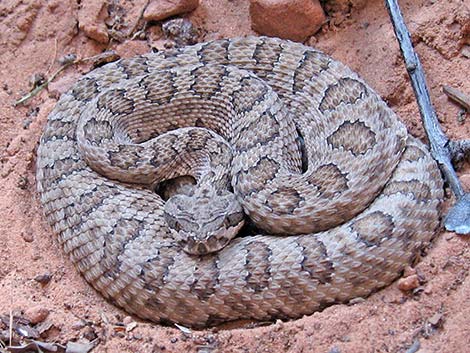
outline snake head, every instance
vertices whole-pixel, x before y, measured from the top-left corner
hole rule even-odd
[[[191,190],[185,194],[178,194],[171,197],[166,201],[164,209],[164,216],[171,231],[186,253],[193,255],[204,255],[218,251],[227,245],[237,234],[244,223],[244,216],[242,207],[236,199],[235,195],[227,191],[217,191],[209,186],[203,187],[194,186]]]

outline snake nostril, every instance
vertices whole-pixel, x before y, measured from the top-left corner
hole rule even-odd
[[[207,254],[209,252],[205,244],[201,242],[197,245],[197,250],[198,254],[203,255],[203,254]]]
[[[244,217],[243,212],[236,212],[228,215],[226,217],[224,221],[224,224],[228,227],[232,227],[237,225],[241,222],[243,221]]]

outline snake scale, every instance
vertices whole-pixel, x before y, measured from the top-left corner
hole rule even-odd
[[[62,247],[88,282],[107,299],[129,312],[151,321],[201,327],[242,318],[261,320],[296,318],[334,304],[365,296],[391,283],[432,239],[439,224],[439,206],[444,190],[439,170],[424,144],[409,135],[394,113],[366,83],[348,68],[321,52],[297,43],[264,36],[212,41],[110,63],[85,75],[62,97],[50,115],[38,148],[37,184],[44,213]],[[167,197],[158,191],[166,183],[171,186],[173,179],[175,186]],[[186,178],[180,185],[175,181]]]

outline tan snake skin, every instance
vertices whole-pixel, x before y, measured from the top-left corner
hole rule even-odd
[[[38,149],[37,172],[38,189],[46,217],[64,249],[88,282],[108,299],[129,312],[152,321],[202,327],[241,318],[264,320],[299,317],[332,304],[367,295],[392,282],[431,240],[439,224],[439,203],[443,196],[442,178],[426,147],[410,135],[378,95],[351,70],[317,50],[296,43],[272,38],[251,37],[211,42],[111,63],[88,74],[63,95],[50,115]],[[165,202],[154,190],[164,180],[190,174],[199,184]],[[242,224],[241,208],[250,222],[232,241]],[[201,230],[201,242],[190,237]]]

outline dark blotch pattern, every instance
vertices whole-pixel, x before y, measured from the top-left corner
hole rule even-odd
[[[259,69],[255,70],[258,77],[262,78],[268,75],[268,73],[272,71],[278,59],[282,52],[281,46],[276,46],[270,45],[264,42],[265,41],[260,41],[256,46],[253,54],[253,58],[256,62],[256,67]],[[273,60],[274,57],[277,60]]]
[[[140,56],[141,57],[136,57],[131,60],[121,60],[115,64],[121,69],[128,79],[130,79],[134,77],[141,76],[149,72],[147,62],[147,58]]]
[[[312,78],[313,76],[317,76],[329,67],[330,60],[327,56],[322,53],[314,51],[308,50],[304,54],[302,59],[299,64],[298,69],[294,73],[294,92],[301,91],[305,86]]]
[[[346,121],[340,125],[336,131],[327,138],[327,142],[335,149],[343,148],[350,151],[356,156],[360,154],[364,154],[376,144],[375,133],[361,121],[349,122],[351,121]]]
[[[272,253],[271,249],[264,243],[259,241],[254,241],[247,244],[244,249],[247,251],[245,268],[248,273],[245,279],[248,287],[252,289],[256,294],[269,286],[271,274],[270,271],[270,257]]]
[[[66,137],[68,141],[76,141],[75,131],[76,133],[76,125],[72,122],[67,122],[55,120],[50,120],[44,131],[43,135],[41,139],[41,143],[45,143],[54,139],[63,139]]]
[[[381,212],[376,211],[369,214],[365,216],[360,218],[351,224],[351,229],[356,232],[359,240],[364,244],[369,247],[374,246],[380,246],[381,239],[385,238],[387,239],[392,237],[393,233],[394,225],[392,217]]]
[[[348,104],[354,104],[358,100],[362,98],[368,94],[366,86],[362,83],[354,79],[348,78],[339,79],[337,84],[329,86],[326,90],[320,104],[319,108],[321,112],[332,111],[336,109],[341,103]]]
[[[141,157],[144,147],[137,145],[119,145],[117,151],[109,151],[108,154],[109,159],[112,165],[118,168],[124,169],[128,169],[132,167],[136,167]]]
[[[126,90],[122,89],[113,89],[107,91],[100,95],[97,101],[97,107],[99,110],[106,109],[117,115],[124,114],[131,114],[134,110],[134,101],[131,99],[126,97]]]
[[[218,263],[218,257],[216,254],[215,256],[208,258],[201,259],[197,264],[195,268],[193,281],[190,286],[190,291],[196,294],[199,300],[205,301],[210,298],[211,295],[215,293],[218,283],[219,274]]]
[[[160,105],[168,104],[176,93],[177,89],[174,83],[174,76],[176,75],[169,70],[160,71],[157,78],[152,75],[146,76],[141,80],[140,79],[139,85],[146,90],[146,99],[152,103]]]
[[[239,151],[245,151],[257,145],[265,145],[279,137],[280,126],[274,115],[269,110],[262,113],[258,119],[249,123],[245,127],[240,130],[240,133],[235,134],[232,143]],[[253,135],[253,131],[257,131],[255,135]]]
[[[158,249],[158,254],[154,257],[148,260],[141,265],[141,270],[138,276],[143,282],[145,289],[151,292],[158,293],[165,284],[165,280],[168,275],[170,266],[174,264],[176,256],[176,252],[174,251],[174,247],[162,247]]]
[[[348,184],[347,174],[342,172],[336,165],[332,164],[328,164],[319,167],[312,173],[307,177],[307,181],[317,187],[322,197],[327,198],[332,198],[348,189]]]
[[[304,200],[297,190],[294,188],[286,186],[280,186],[276,191],[272,192],[267,201],[267,206],[271,208],[274,212],[283,215],[288,214],[292,214],[295,209],[299,207],[301,202]]]
[[[217,93],[223,89],[221,83],[227,74],[225,66],[215,65],[208,66],[202,66],[192,71],[192,73],[195,77],[194,82],[191,86],[191,89],[202,98],[209,99]]]
[[[383,192],[384,195],[390,195],[400,193],[407,195],[412,194],[414,200],[421,202],[426,202],[430,200],[432,195],[428,185],[425,184],[420,181],[414,179],[409,181],[396,181],[389,183],[386,187]]]
[[[208,144],[208,140],[212,137],[209,134],[204,131],[198,130],[190,130],[189,132],[188,130],[187,138],[185,138],[185,149],[188,151],[194,151],[201,150],[205,149]]]
[[[334,266],[332,262],[328,257],[327,250],[324,244],[310,235],[305,235],[298,239],[297,243],[301,248],[302,255],[301,266],[302,270],[307,272],[309,274],[310,278],[318,280],[322,284],[326,284],[331,282],[334,271]],[[316,243],[316,246],[311,245]]]
[[[72,94],[76,100],[87,102],[91,100],[96,97],[99,92],[98,86],[96,82],[93,78],[89,78],[85,77],[76,83],[71,91],[71,95]]]
[[[121,263],[119,256],[123,252],[122,244],[125,244],[140,236],[140,232],[142,231],[142,223],[132,219],[128,219],[120,218],[114,226],[113,231],[104,235],[103,254],[101,260],[104,265],[108,265],[107,271],[102,275],[114,280],[117,279],[122,271],[120,267]],[[112,241],[119,238],[121,242]]]
[[[92,118],[86,122],[83,127],[85,139],[89,141],[90,143],[99,144],[104,141],[109,140],[108,141],[112,139],[114,135],[114,130],[112,125],[107,121],[98,121],[94,118]]]
[[[222,64],[228,62],[228,49],[230,42],[227,40],[223,41],[211,42],[202,45],[197,54],[201,62],[206,64],[207,63],[216,62]]]
[[[266,180],[270,180],[274,178],[278,172],[280,167],[279,163],[273,160],[268,157],[264,157],[258,161],[255,165],[251,167],[246,171],[240,171],[237,175],[238,181],[236,184],[239,189],[237,190],[240,195],[244,197],[264,189]]]
[[[422,158],[426,156],[425,155],[423,151],[417,147],[413,146],[408,146],[405,150],[402,156],[402,160],[412,161],[411,162],[417,161]]]
[[[232,103],[234,108],[236,112],[240,113],[244,113],[253,109],[256,103],[263,100],[268,91],[268,86],[260,80],[253,77],[244,77],[241,82],[241,88],[233,94],[232,99]]]

